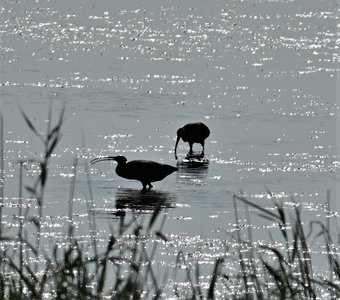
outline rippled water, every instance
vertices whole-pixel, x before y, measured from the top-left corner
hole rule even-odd
[[[291,208],[294,199],[302,208],[305,219],[324,219],[327,212],[325,206],[327,189],[331,192],[332,221],[338,220],[339,174],[339,104],[337,95],[339,60],[336,14],[337,1],[254,0],[250,1],[135,1],[113,2],[102,1],[5,1],[0,12],[1,56],[1,110],[4,116],[5,192],[3,223],[8,230],[14,226],[18,207],[18,160],[41,156],[43,146],[27,127],[17,107],[22,108],[41,132],[48,122],[48,108],[52,105],[54,120],[65,104],[66,113],[62,139],[52,161],[44,205],[45,234],[62,240],[68,213],[68,201],[74,156],[81,158],[76,179],[75,206],[78,233],[81,237],[87,220],[86,200],[89,196],[85,165],[86,161],[101,155],[123,154],[129,159],[149,159],[175,165],[174,149],[176,130],[191,121],[202,121],[210,127],[211,134],[206,143],[208,166],[200,168],[180,167],[178,172],[155,184],[145,207],[145,195],[140,195],[141,183],[119,178],[114,171],[115,163],[103,163],[89,167],[96,214],[100,228],[99,236],[104,239],[108,232],[108,225],[116,222],[117,214],[138,215],[149,212],[159,199],[164,200],[167,217],[164,229],[171,242],[160,250],[159,263],[173,267],[175,253],[181,250],[209,266],[222,253],[229,238],[227,234],[235,224],[232,194],[241,190],[247,198],[264,207],[272,207],[272,197]],[[258,239],[267,239],[266,221],[254,219],[253,228]],[[24,183],[29,184],[38,173],[37,164],[29,164],[24,172]],[[188,145],[181,141],[179,150],[182,159],[188,150]],[[23,206],[37,207],[33,200],[25,199]]]

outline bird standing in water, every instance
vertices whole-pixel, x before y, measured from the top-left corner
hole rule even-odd
[[[188,142],[190,147],[189,155],[193,153],[193,144],[195,143],[199,143],[202,145],[203,149],[201,155],[204,156],[204,152],[205,140],[210,134],[210,131],[208,127],[204,124],[200,122],[196,122],[198,123],[191,123],[187,124],[181,128],[177,130],[177,138],[175,146],[175,157],[177,160],[177,146],[180,139],[181,137],[184,142]]]
[[[142,183],[144,192],[146,191],[147,185],[151,190],[152,186],[151,182],[159,181],[163,179],[169,175],[177,170],[177,168],[169,165],[163,164],[148,160],[135,160],[127,162],[126,157],[122,156],[109,156],[107,157],[92,159],[91,164],[101,161],[108,161],[113,160],[117,162],[116,172],[118,176],[128,179],[138,180]]]

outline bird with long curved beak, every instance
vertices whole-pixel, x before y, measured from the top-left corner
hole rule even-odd
[[[204,150],[205,142],[206,138],[210,135],[210,131],[208,127],[204,124],[200,122],[196,122],[198,123],[191,123],[187,124],[181,128],[179,128],[177,132],[177,136],[174,153],[175,153],[175,157],[177,160],[177,148],[179,141],[182,137],[183,142],[188,142],[189,144],[190,149],[189,154],[193,154],[193,143],[197,143],[201,144],[203,149],[201,155],[204,156]]]
[[[117,162],[116,173],[119,176],[124,178],[129,179],[137,180],[141,182],[143,186],[143,191],[146,191],[148,185],[149,189],[153,187],[151,183],[152,182],[160,181],[172,173],[177,171],[177,167],[175,167],[165,164],[163,164],[148,160],[134,160],[127,162],[126,157],[122,156],[107,156],[109,157],[95,158],[89,163],[93,164],[102,161],[110,161],[112,160]]]

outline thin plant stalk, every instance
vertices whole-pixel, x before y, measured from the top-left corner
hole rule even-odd
[[[4,125],[3,116],[1,112],[0,113],[0,239],[2,236],[2,213],[4,202]]]
[[[85,162],[85,171],[87,179],[88,190],[89,194],[89,199],[87,199],[86,203],[88,216],[89,224],[90,235],[92,242],[93,247],[94,257],[98,257],[98,252],[97,241],[95,236],[95,232],[97,232],[96,223],[93,211],[94,206],[92,188],[90,178],[88,166],[88,162]],[[95,263],[96,267],[96,273],[98,273],[99,269],[99,263],[97,259]]]
[[[20,163],[19,170],[19,196],[18,194],[19,202],[19,214],[18,212],[19,220],[19,235],[18,233],[19,239],[19,260],[20,272],[22,275],[23,271],[23,263],[24,265],[23,252],[23,224],[22,205],[22,194],[23,186],[23,163],[22,161],[18,163]],[[22,294],[23,288],[23,284],[21,279],[20,281],[20,294]]]
[[[238,249],[238,257],[241,270],[241,276],[243,281],[243,285],[245,290],[245,294],[248,295],[249,292],[248,287],[248,278],[246,274],[246,266],[245,266],[243,254],[241,250],[243,244],[242,241],[241,237],[239,220],[238,213],[238,208],[237,206],[235,197],[233,197],[234,211],[235,222],[236,224]]]
[[[28,126],[31,130],[42,142],[44,146],[44,157],[42,161],[36,160],[38,164],[40,169],[40,173],[38,178],[33,186],[26,186],[26,189],[36,198],[38,206],[38,219],[35,223],[37,228],[36,243],[36,256],[38,259],[40,250],[41,238],[41,225],[43,217],[43,205],[44,193],[46,184],[48,177],[48,167],[49,161],[55,149],[61,138],[61,127],[63,120],[65,108],[63,108],[60,114],[58,123],[52,128],[51,124],[52,122],[52,109],[51,107],[48,114],[48,118],[46,133],[46,138],[37,130],[31,121],[22,109],[21,110],[22,115]],[[38,269],[38,264],[36,264],[36,272]]]
[[[98,257],[98,250],[97,241],[94,233],[97,232],[96,220],[95,219],[93,210],[94,208],[93,193],[91,183],[89,168],[88,167],[89,165],[87,160],[85,160],[85,171],[87,182],[88,191],[89,195],[89,199],[87,199],[86,203],[88,216],[89,224],[90,235],[92,242],[93,250],[95,258],[96,257]],[[82,135],[82,139],[83,149],[86,149],[84,135]],[[99,263],[96,259],[96,273],[98,273],[99,269]]]
[[[70,244],[72,244],[73,236],[74,232],[73,217],[73,211],[74,197],[76,178],[78,162],[78,160],[76,157],[74,160],[72,169],[73,171],[71,183],[69,200],[68,217],[69,224],[68,229],[68,236]]]
[[[257,272],[256,270],[255,261],[254,248],[252,231],[251,226],[251,219],[250,215],[249,208],[248,206],[245,207],[248,232],[248,239],[250,247],[249,256],[250,265],[251,273],[251,277],[254,282],[254,286],[256,290],[256,294],[258,299],[261,300],[263,299],[263,294],[261,290],[261,284],[259,280],[258,276],[256,276]]]
[[[224,261],[224,259],[222,258],[218,258],[215,263],[215,266],[213,272],[211,281],[209,287],[207,297],[207,299],[211,300],[215,299],[215,289],[217,280],[220,275],[220,267]]]

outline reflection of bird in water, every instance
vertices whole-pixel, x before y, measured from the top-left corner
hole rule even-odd
[[[181,128],[177,130],[177,138],[175,146],[175,157],[177,160],[177,146],[180,139],[181,137],[184,142],[188,142],[190,147],[189,155],[193,154],[193,144],[195,143],[199,143],[202,145],[203,149],[201,155],[202,156],[204,156],[204,151],[205,139],[210,135],[210,131],[208,127],[204,124],[200,122],[196,122],[198,123],[191,123],[187,124]]]
[[[174,207],[174,195],[166,192],[156,191],[151,191],[146,194],[142,193],[139,191],[131,189],[122,188],[117,190],[116,195],[116,209],[121,210],[131,209],[143,212],[153,211],[157,207],[165,208],[169,208]]]
[[[153,187],[151,182],[159,181],[163,179],[167,176],[176,171],[177,171],[177,168],[169,165],[158,163],[153,161],[145,160],[135,160],[128,162],[125,156],[109,156],[107,157],[92,159],[91,164],[101,161],[106,161],[113,160],[118,163],[116,170],[117,175],[127,179],[131,179],[138,180],[142,183],[143,187],[143,191],[146,191],[146,188],[148,185],[150,190]]]
[[[160,191],[152,190],[147,193],[144,193],[139,190],[128,188],[118,188],[116,191],[115,199],[112,199],[112,202],[115,202],[115,208],[109,207],[96,208],[94,211],[96,215],[102,218],[108,218],[117,217],[123,219],[128,214],[137,215],[144,214],[148,214],[165,209],[172,208],[176,208],[175,202],[176,196],[169,192]]]
[[[179,182],[193,184],[191,183],[199,184],[203,184],[206,180],[206,179],[208,172],[208,167],[209,163],[195,160],[182,160],[177,162],[178,171],[177,176]]]

